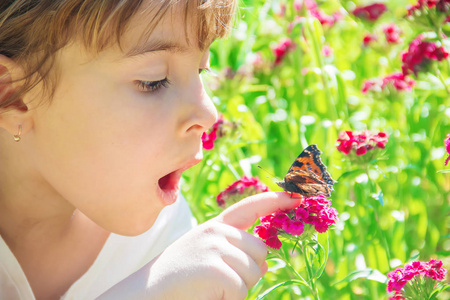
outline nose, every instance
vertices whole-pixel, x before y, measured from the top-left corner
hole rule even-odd
[[[218,116],[217,110],[211,99],[206,92],[200,77],[196,76],[196,78],[192,80],[187,92],[180,97],[180,108],[181,118],[180,129],[182,134],[195,134],[201,136],[201,134],[211,127],[217,120]]]

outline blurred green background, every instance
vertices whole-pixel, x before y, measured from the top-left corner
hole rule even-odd
[[[280,178],[284,177],[292,162],[307,145],[316,144],[323,153],[322,159],[336,183],[331,198],[340,218],[338,224],[328,231],[329,256],[325,271],[317,283],[320,299],[387,299],[385,274],[411,260],[443,259],[446,269],[450,266],[449,213],[450,173],[446,173],[444,140],[450,132],[450,96],[444,85],[450,86],[450,64],[448,59],[434,64],[432,69],[411,77],[417,82],[412,91],[399,92],[391,87],[382,91],[363,94],[361,88],[364,81],[401,71],[401,54],[418,34],[425,32],[438,43],[444,43],[449,52],[450,40],[436,37],[437,29],[405,16],[408,6],[416,1],[383,1],[388,9],[378,20],[371,22],[356,18],[351,12],[355,7],[372,3],[368,1],[317,1],[319,10],[330,16],[337,12],[341,16],[332,24],[322,24],[305,9],[298,11],[293,6],[303,1],[280,1],[241,0],[238,16],[229,39],[215,41],[211,49],[211,74],[206,74],[204,81],[219,112],[228,123],[213,149],[205,152],[204,161],[184,174],[183,192],[200,223],[220,213],[214,197],[242,175],[257,176],[272,190],[281,190],[258,165]],[[386,148],[370,163],[354,162],[336,149],[338,135],[340,131],[365,129],[388,132],[389,141]],[[269,262],[270,272],[249,292],[248,299],[255,299],[273,285],[295,278],[294,273],[275,258]],[[290,285],[274,290],[264,299],[309,299],[309,292],[302,286]],[[285,38],[290,38],[295,45],[280,64],[275,65],[274,47]],[[387,24],[395,24],[401,29],[400,42],[392,44],[384,39],[383,27]],[[366,47],[362,43],[364,34],[375,34],[378,40]],[[294,252],[290,260],[300,273],[304,266]],[[318,235],[322,245],[327,243],[327,233]],[[287,250],[291,251],[293,245],[285,244]],[[330,49],[327,54],[323,54],[323,47]],[[448,31],[449,22],[441,30]]]

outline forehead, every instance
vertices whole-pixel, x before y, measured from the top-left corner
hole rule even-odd
[[[121,49],[125,57],[134,56],[149,52],[161,50],[176,51],[187,51],[191,48],[196,48],[200,50],[207,48],[215,37],[209,33],[200,36],[200,30],[201,24],[205,22],[204,18],[198,12],[198,8],[192,4],[198,1],[177,1],[176,4],[161,6],[154,5],[154,1],[145,1],[137,12],[132,17],[121,39],[120,44]]]
[[[130,21],[128,28],[123,35],[121,39],[121,48],[125,57],[135,56],[149,52],[161,50],[178,51],[185,51],[192,46],[192,41],[197,41],[198,37],[195,31],[188,23],[192,18],[181,13],[182,11],[180,7],[171,7],[162,16],[157,16],[155,10],[143,9],[135,14]],[[154,21],[149,24],[148,20]]]

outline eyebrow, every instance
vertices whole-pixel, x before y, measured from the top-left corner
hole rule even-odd
[[[142,45],[138,45],[129,50],[124,56],[124,58],[129,58],[138,56],[150,53],[162,51],[166,51],[175,53],[182,52],[187,52],[188,48],[179,44],[168,41],[157,40],[149,41]]]

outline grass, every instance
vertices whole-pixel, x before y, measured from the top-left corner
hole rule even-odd
[[[448,270],[450,243],[448,230],[449,224],[450,174],[446,172],[444,140],[450,131],[450,97],[447,90],[450,85],[450,64],[448,59],[434,64],[434,68],[411,77],[417,82],[412,91],[398,92],[393,89],[367,94],[360,92],[363,81],[401,71],[401,53],[419,33],[426,32],[437,42],[445,43],[449,52],[450,39],[437,38],[435,33],[449,28],[423,27],[419,19],[405,20],[406,7],[415,1],[387,1],[388,11],[373,23],[361,21],[350,14],[355,5],[350,1],[320,1],[318,7],[330,15],[339,10],[344,17],[331,26],[324,26],[306,11],[296,12],[291,1],[241,1],[240,15],[230,38],[214,42],[211,52],[211,67],[216,75],[207,75],[205,80],[218,110],[226,120],[238,124],[218,140],[214,149],[205,152],[205,160],[184,175],[183,191],[200,223],[221,212],[215,201],[215,196],[242,175],[257,176],[272,190],[281,190],[257,165],[262,166],[277,177],[283,177],[298,154],[309,144],[317,144],[323,153],[322,160],[337,183],[330,199],[340,215],[340,222],[326,233],[319,235],[319,242],[326,250],[328,258],[322,274],[315,283],[320,299],[386,299],[386,273],[411,260],[443,259]],[[269,289],[280,283],[265,299],[311,299],[311,291],[299,282],[296,272],[308,274],[303,258],[298,252],[291,253],[293,244],[285,243],[283,252],[290,255],[291,268],[275,257],[269,259],[270,271],[249,293],[247,299],[256,299]],[[342,130],[363,130],[386,131],[390,137],[386,148],[375,160],[368,163],[354,163],[336,149],[336,139]],[[272,48],[284,38],[291,38],[297,47],[287,54],[281,64],[275,66]],[[383,25],[396,23],[402,31],[400,44],[387,44],[382,35]],[[362,47],[362,35],[369,32],[378,34],[379,40],[369,47]],[[329,46],[334,54],[327,57],[322,56],[323,45]],[[250,63],[258,52],[263,62],[256,67]],[[305,17],[289,31],[289,25],[297,15]],[[280,16],[280,6],[285,3],[285,13]],[[356,0],[356,5],[367,4]]]

